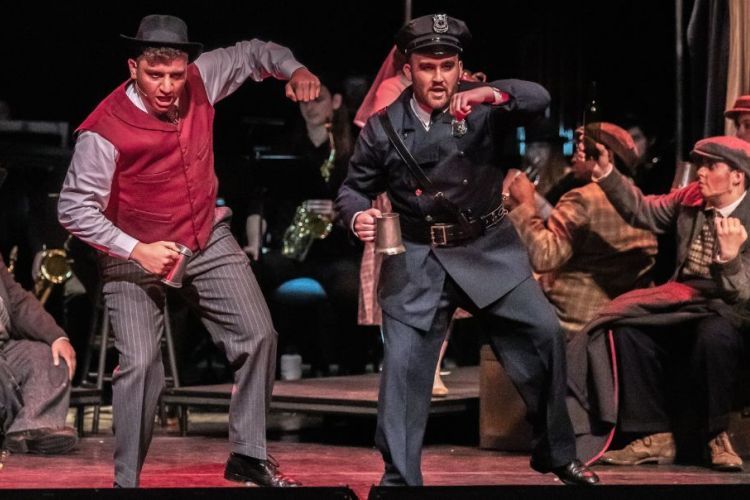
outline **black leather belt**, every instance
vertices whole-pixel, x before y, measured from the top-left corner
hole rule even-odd
[[[401,231],[404,238],[410,241],[422,243],[428,243],[434,246],[450,246],[473,240],[482,235],[489,228],[500,222],[508,212],[502,204],[490,212],[465,224],[453,223],[437,223],[431,224],[411,223],[404,219],[401,223]]]

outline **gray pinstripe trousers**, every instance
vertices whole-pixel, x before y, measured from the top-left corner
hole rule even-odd
[[[180,293],[199,314],[214,342],[224,351],[234,372],[234,384],[230,408],[229,433],[231,451],[262,459],[266,459],[266,415],[274,381],[277,334],[273,327],[267,306],[245,255],[232,235],[227,224],[221,221],[214,227],[206,249],[194,255],[188,263]],[[110,316],[120,365],[113,375],[113,425],[115,433],[115,481],[122,487],[136,487],[152,435],[158,399],[164,387],[164,369],[161,357],[160,340],[164,322],[165,286],[156,277],[147,273],[134,263],[107,256],[100,256],[103,285],[103,293]]]

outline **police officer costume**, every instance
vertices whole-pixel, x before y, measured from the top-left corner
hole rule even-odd
[[[544,111],[550,101],[548,92],[536,83],[518,80],[500,80],[488,84],[502,93],[501,105],[475,105],[463,123],[457,123],[446,110],[434,110],[428,131],[414,114],[410,87],[385,111],[395,131],[433,186],[425,186],[407,166],[387,135],[382,116],[371,117],[359,136],[344,184],[339,191],[337,206],[342,223],[352,227],[353,217],[371,207],[371,200],[385,190],[400,218],[406,252],[383,259],[378,297],[383,310],[385,353],[380,387],[376,443],[386,463],[381,485],[422,485],[421,450],[430,404],[433,375],[448,322],[457,306],[469,310],[483,323],[493,349],[525,401],[533,428],[532,467],[541,472],[553,472],[567,483],[593,484],[599,479],[575,459],[575,439],[565,404],[565,357],[563,336],[554,312],[531,273],[527,254],[502,207],[501,188],[505,172],[498,165],[499,147],[522,121]],[[397,47],[407,55],[417,52],[438,56],[460,54],[472,38],[463,21],[441,14],[417,17],[397,34]],[[461,82],[457,91],[468,90],[477,84]]]

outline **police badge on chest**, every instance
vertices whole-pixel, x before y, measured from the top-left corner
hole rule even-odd
[[[453,137],[461,137],[467,133],[468,129],[467,124],[465,119],[459,120],[453,119],[451,122],[451,128]]]

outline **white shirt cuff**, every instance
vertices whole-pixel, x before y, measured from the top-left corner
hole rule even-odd
[[[130,256],[135,247],[140,241],[124,233],[120,233],[116,238],[113,245],[109,248],[107,253],[112,256],[127,260]]]
[[[290,79],[292,75],[297,69],[304,68],[305,66],[294,59],[290,58],[279,65],[279,70],[280,68],[281,73],[285,75],[287,79]]]

